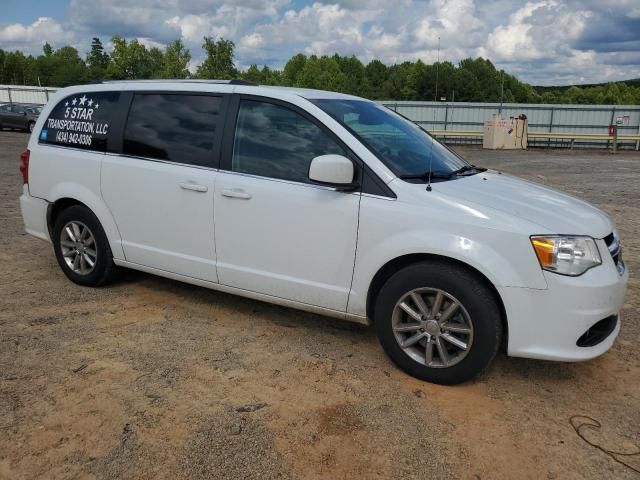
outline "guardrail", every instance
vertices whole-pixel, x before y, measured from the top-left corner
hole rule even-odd
[[[606,141],[607,145],[614,144],[614,138],[606,134],[588,134],[572,133],[550,132],[529,132],[528,133],[528,139],[569,140],[569,148],[573,149],[576,141]],[[445,139],[448,138],[483,138],[483,131],[465,131],[443,130],[429,130],[430,133],[436,137]],[[635,149],[636,151],[640,150],[640,134],[634,135],[625,134],[617,136],[616,141],[618,144],[624,142],[636,142]]]

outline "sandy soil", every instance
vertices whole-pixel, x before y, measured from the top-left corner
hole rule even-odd
[[[21,187],[17,159],[28,135],[4,131],[0,135],[0,479],[103,479],[376,478],[533,478],[640,479],[640,455],[609,454],[605,452],[634,453],[640,450],[640,282],[637,275],[640,259],[640,155],[634,151],[614,156],[602,152],[534,151],[514,153],[461,148],[461,153],[479,165],[495,167],[558,187],[592,201],[614,217],[624,240],[626,261],[632,272],[621,334],[611,352],[596,360],[578,365],[507,358],[501,353],[487,372],[476,381],[457,387],[441,387],[414,380],[396,369],[384,355],[371,329],[223,294],[140,273],[128,271],[117,284],[101,289],[82,288],[67,281],[57,266],[50,245],[24,234],[17,200]],[[587,416],[602,424],[593,428]]]

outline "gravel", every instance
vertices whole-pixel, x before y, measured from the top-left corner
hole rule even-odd
[[[624,242],[626,261],[632,273],[621,334],[613,349],[601,358],[581,364],[564,364],[499,357],[478,380],[456,387],[441,387],[418,381],[397,370],[383,354],[372,329],[228,295],[137,272],[126,272],[118,282],[106,288],[92,289],[72,285],[58,269],[50,245],[24,234],[17,200],[22,189],[17,160],[29,137],[24,134],[4,131],[0,133],[0,439],[0,478],[196,479],[279,478],[536,478],[638,479],[639,456],[614,457],[604,452],[616,450],[631,452],[640,445],[640,325],[640,284],[635,273],[640,259],[640,156],[636,151],[611,155],[604,152],[540,150],[513,152],[460,148],[461,153],[477,164],[498,168],[569,191],[599,205],[615,219]],[[570,420],[586,422],[584,415],[599,421],[601,428],[582,428],[593,447],[578,435]]]

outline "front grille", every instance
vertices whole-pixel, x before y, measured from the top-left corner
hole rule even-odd
[[[622,247],[619,239],[616,234],[613,232],[606,236],[604,240],[615,264],[619,274],[622,274],[624,271],[624,264],[622,260]]]
[[[614,330],[618,321],[618,315],[612,315],[599,321],[593,325],[577,340],[576,345],[579,347],[592,347],[604,341]]]

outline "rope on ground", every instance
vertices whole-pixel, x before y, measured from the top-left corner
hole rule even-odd
[[[582,430],[586,428],[596,431],[602,427],[601,423],[591,417],[584,415],[575,415],[570,418],[570,423],[577,435],[584,441],[591,446],[601,451],[612,458],[616,462],[637,473],[640,474],[640,469],[622,460],[618,457],[630,458],[636,456],[640,459],[640,449],[633,453],[627,452],[621,452],[607,449],[594,443],[586,438]],[[578,422],[579,420],[583,420],[583,422]]]

